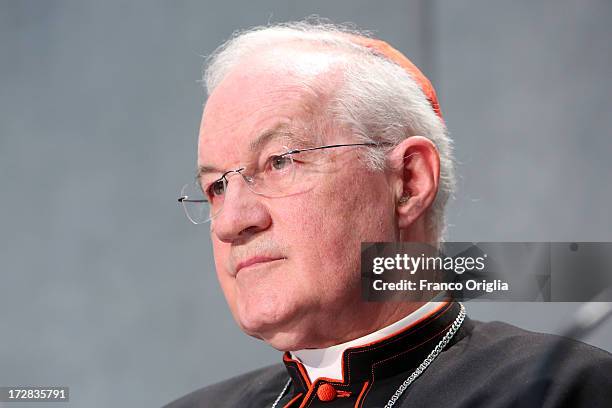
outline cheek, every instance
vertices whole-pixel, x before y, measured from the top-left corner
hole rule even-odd
[[[393,203],[391,190],[383,174],[362,170],[364,171],[346,172],[344,176],[333,179],[333,183],[321,186],[317,193],[312,195],[309,205],[315,214],[311,217],[321,233],[340,244],[349,242],[353,245],[368,241],[392,241],[394,237],[394,227],[395,209]],[[355,250],[359,251],[359,246]]]
[[[279,219],[291,220],[286,236],[292,241],[288,243],[299,259],[299,265],[304,267],[302,273],[306,275],[311,283],[315,280],[317,287],[338,286],[338,281],[344,285],[359,279],[360,251],[362,242],[392,241],[396,238],[393,226],[394,210],[390,204],[391,196],[384,182],[376,184],[367,178],[367,173],[361,185],[355,183],[355,178],[340,180],[334,184],[322,185],[318,188],[293,200],[283,213],[279,213]]]

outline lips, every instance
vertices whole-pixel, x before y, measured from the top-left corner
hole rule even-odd
[[[287,258],[281,257],[259,256],[254,256],[238,263],[236,267],[236,274],[238,274],[241,269],[247,268],[251,266],[256,265],[267,263],[279,260],[285,259]]]

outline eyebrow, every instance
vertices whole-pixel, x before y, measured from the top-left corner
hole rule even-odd
[[[283,139],[293,146],[290,148],[303,147],[309,147],[313,142],[306,137],[297,135],[290,131],[290,126],[286,123],[280,123],[262,132],[249,143],[249,150],[253,152],[262,150],[268,144],[279,139]],[[199,179],[203,174],[218,173],[223,173],[226,171],[209,165],[202,165],[198,167],[196,174],[196,179]]]
[[[261,150],[268,144],[279,139],[283,138],[291,143],[301,143],[304,141],[299,137],[290,131],[288,125],[284,123],[281,123],[269,129],[264,131],[253,140],[249,144],[249,150],[253,152]]]

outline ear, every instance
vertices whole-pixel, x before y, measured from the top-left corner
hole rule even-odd
[[[439,153],[433,142],[423,136],[410,136],[394,148],[389,157],[393,171],[397,177],[396,196],[396,206],[398,217],[398,227],[404,230],[425,214],[427,210],[432,204],[437,193],[440,173],[440,160]]]

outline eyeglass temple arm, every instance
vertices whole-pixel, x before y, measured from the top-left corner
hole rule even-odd
[[[287,152],[284,154],[294,154],[306,151],[320,150],[325,149],[340,147],[361,146],[375,146],[390,145],[390,143],[380,143],[371,142],[367,143],[363,143],[341,144],[337,144],[329,145],[318,147],[299,149],[294,149]]]
[[[204,199],[198,200],[188,199],[188,196],[182,196],[178,198],[178,202],[186,202],[201,203],[208,202],[208,200]]]

